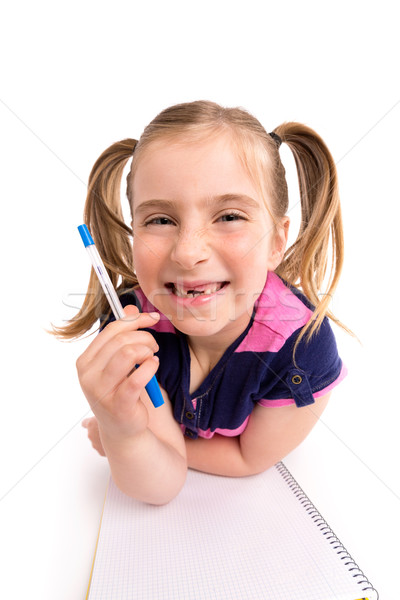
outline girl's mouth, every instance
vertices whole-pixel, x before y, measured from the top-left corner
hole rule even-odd
[[[166,287],[176,296],[180,298],[195,298],[199,296],[210,296],[215,294],[225,287],[230,282],[225,281],[221,282],[211,282],[191,284],[181,283],[183,284],[170,282],[166,284]]]

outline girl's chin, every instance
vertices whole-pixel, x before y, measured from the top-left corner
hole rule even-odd
[[[178,330],[189,338],[206,338],[210,339],[214,336],[222,334],[225,330],[229,329],[229,323],[218,323],[207,321],[199,322],[195,324],[190,324],[181,320],[173,323],[177,330]]]
[[[239,318],[229,318],[229,310],[216,312],[207,315],[203,312],[192,310],[190,314],[186,311],[168,316],[176,329],[182,333],[190,337],[209,337],[221,334],[225,334],[232,338],[228,343],[233,342],[244,330],[250,321],[252,312],[245,311]]]

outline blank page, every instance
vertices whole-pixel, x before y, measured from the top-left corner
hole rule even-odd
[[[184,488],[176,498],[167,505],[158,507],[138,502],[119,491],[111,479],[106,498],[88,598],[92,600],[248,600],[268,599],[273,600],[356,600],[363,597],[378,598],[376,593],[339,543],[281,462],[261,475],[243,478],[227,478],[189,471]]]

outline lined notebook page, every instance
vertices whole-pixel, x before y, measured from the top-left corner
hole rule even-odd
[[[189,471],[186,483],[179,496],[165,506],[157,507],[138,502],[122,494],[111,480],[107,494],[88,596],[88,600],[256,600],[264,598],[271,600],[357,600],[362,597],[377,598],[375,592],[361,590],[369,585],[356,583],[360,578],[354,578],[349,569],[324,536],[276,466],[262,474],[246,478],[225,478]]]

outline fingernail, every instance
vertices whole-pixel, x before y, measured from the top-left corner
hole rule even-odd
[[[153,319],[157,319],[158,320],[160,316],[160,314],[156,312],[152,312],[148,313]]]

